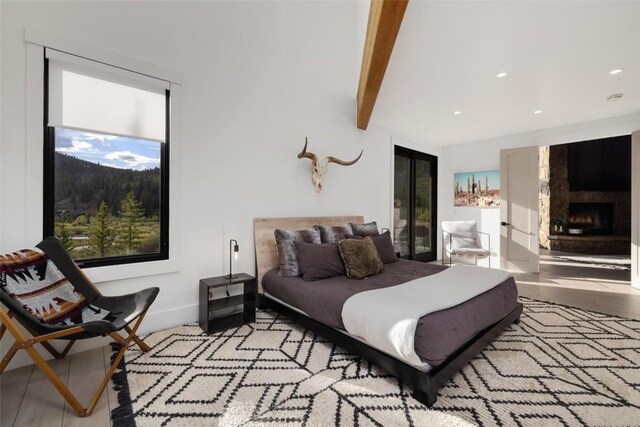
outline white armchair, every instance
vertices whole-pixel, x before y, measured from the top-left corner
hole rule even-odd
[[[489,258],[489,268],[491,268],[490,260],[491,251],[490,234],[478,231],[476,221],[442,221],[442,263],[445,264],[445,253],[449,259],[449,265],[452,265],[452,256],[460,256],[473,258],[476,265],[479,259]],[[488,241],[487,250],[482,246],[481,235],[487,236]]]

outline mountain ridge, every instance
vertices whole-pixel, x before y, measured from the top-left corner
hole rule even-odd
[[[133,191],[136,198],[141,204],[146,218],[160,214],[160,168],[145,169],[140,171],[109,166],[84,160],[68,154],[55,152],[55,196],[56,204],[55,208],[56,216],[62,217],[66,216],[75,217],[82,215],[93,215],[97,210],[102,200],[108,204],[110,213],[117,214],[121,202],[129,191]]]

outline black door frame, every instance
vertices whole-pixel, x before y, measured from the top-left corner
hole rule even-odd
[[[411,149],[398,145],[394,145],[394,163],[396,154],[410,159],[410,189],[408,213],[409,249],[409,255],[402,258],[413,260],[427,262],[435,261],[437,258],[437,203],[438,181],[438,157],[433,155]],[[431,251],[416,255],[415,250],[416,225],[415,218],[416,190],[416,160],[429,161],[432,178],[431,199],[431,241],[430,243]],[[394,170],[394,187],[395,185],[395,168]],[[395,189],[394,191],[394,201],[395,199]]]

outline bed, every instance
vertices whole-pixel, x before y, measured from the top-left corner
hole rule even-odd
[[[354,280],[341,276],[314,282],[306,282],[300,277],[280,277],[277,272],[278,262],[273,230],[277,229],[296,230],[310,227],[314,225],[340,225],[351,222],[364,223],[362,216],[330,217],[259,218],[254,220],[254,232],[256,248],[256,259],[260,306],[274,310],[378,366],[412,386],[414,398],[430,407],[436,402],[438,389],[512,323],[518,322],[522,311],[522,305],[517,302],[517,292],[514,280],[510,277],[488,290],[453,307],[427,314],[419,319],[415,333],[415,352],[419,356],[421,364],[410,363],[346,331],[341,317],[342,307],[351,296],[373,289],[390,288],[417,278],[430,276],[437,277],[449,267],[403,260],[390,264],[385,264],[385,272],[362,280]]]

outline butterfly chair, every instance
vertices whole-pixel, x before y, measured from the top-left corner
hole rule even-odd
[[[0,292],[1,300],[7,311],[0,307],[0,339],[7,329],[16,340],[0,363],[0,375],[17,351],[23,348],[80,417],[90,415],[132,340],[145,352],[151,350],[136,334],[137,330],[158,293],[159,288],[150,288],[131,294],[113,297],[103,296],[71,259],[57,238],[49,237],[37,245],[37,249],[26,249],[6,255],[0,255]],[[109,370],[99,386],[88,407],[84,408],[36,350],[34,344],[40,344],[57,359],[64,358],[76,340],[109,335],[120,344],[120,348]],[[48,341],[56,339],[69,340],[62,352],[57,351]],[[31,339],[19,328],[18,323],[32,335]],[[126,338],[118,333],[122,330],[126,331]]]
[[[477,265],[478,260],[488,258],[489,268],[491,268],[491,244],[490,235],[478,230],[476,221],[442,221],[442,263],[445,264],[445,253],[449,259],[449,265],[451,265],[453,256],[460,256],[473,259],[475,264]],[[488,236],[488,248],[483,248],[480,235]]]

